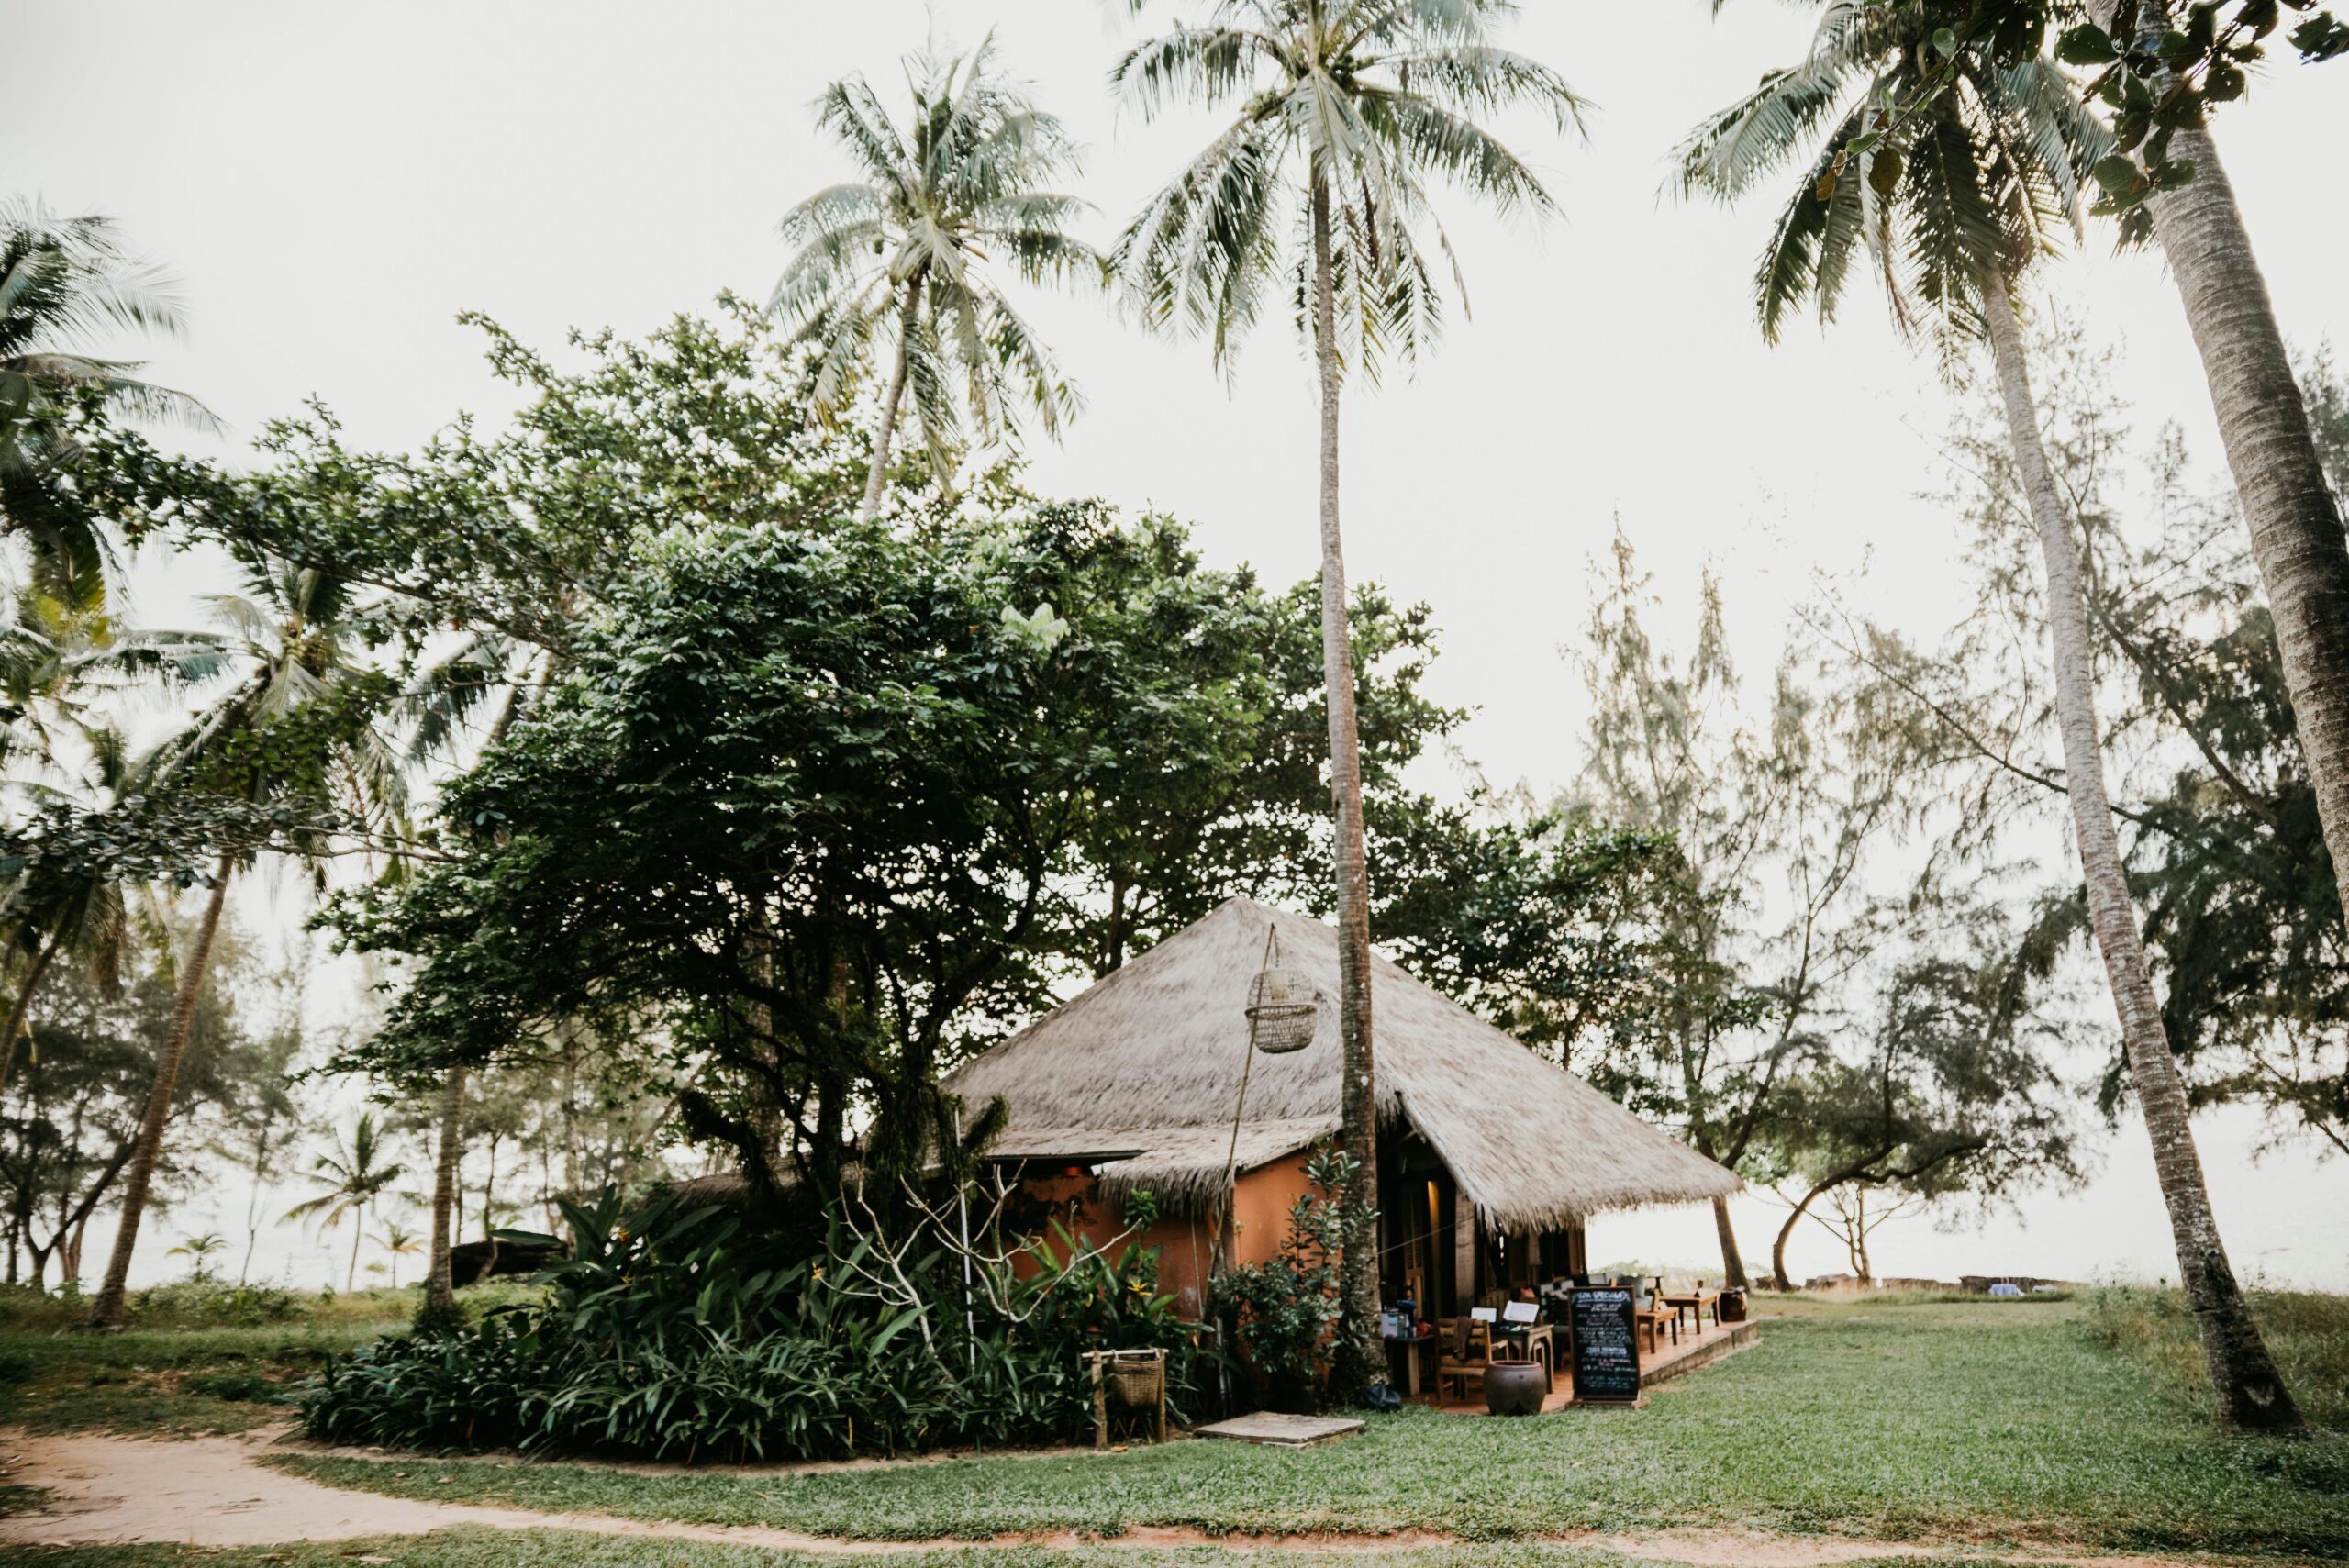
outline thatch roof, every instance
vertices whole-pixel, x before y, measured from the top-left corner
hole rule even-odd
[[[1276,929],[1283,965],[1304,972],[1326,996],[1311,1044],[1286,1054],[1255,1056],[1238,1162],[1244,1172],[1334,1134],[1339,1125],[1338,950],[1331,927],[1236,897],[950,1075],[944,1085],[975,1107],[1001,1095],[1009,1109],[1008,1129],[991,1151],[1000,1157],[1056,1158],[1092,1162],[1110,1194],[1149,1186],[1168,1208],[1195,1210],[1219,1195],[1249,1029],[1243,1008],[1248,981],[1261,966],[1267,927]],[[1377,1098],[1384,1129],[1413,1129],[1431,1144],[1487,1222],[1512,1233],[1564,1227],[1607,1209],[1706,1200],[1740,1190],[1739,1178],[1383,959],[1374,957],[1373,1007]]]

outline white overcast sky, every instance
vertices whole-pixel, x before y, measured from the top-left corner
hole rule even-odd
[[[993,28],[1004,58],[1091,149],[1078,188],[1099,206],[1102,241],[1211,129],[1204,112],[1150,126],[1109,101],[1105,74],[1133,26],[1107,0],[859,0],[852,4],[151,5],[5,3],[9,50],[0,61],[0,191],[39,194],[56,210],[110,212],[184,282],[194,330],[152,353],[153,374],[201,395],[243,436],[316,395],[366,444],[412,446],[464,408],[494,418],[512,406],[456,313],[479,308],[550,350],[573,325],[640,334],[729,288],[763,297],[783,261],[775,217],[848,165],[814,133],[807,104],[826,81],[862,70],[888,94],[902,54],[926,39],[966,47]],[[1700,562],[1720,570],[1743,667],[1761,676],[1815,570],[1870,573],[1862,595],[1881,613],[1928,635],[1953,611],[1949,521],[1915,496],[1937,484],[1947,400],[1863,293],[1830,334],[1801,326],[1771,350],[1751,324],[1748,278],[1771,216],[1765,202],[1729,213],[1662,196],[1667,149],[1697,119],[1801,50],[1809,11],[1765,0],[1646,0],[1637,7],[1553,0],[1530,5],[1508,41],[1555,66],[1597,106],[1586,147],[1525,123],[1503,128],[1546,176],[1565,217],[1540,228],[1447,207],[1474,304],[1417,380],[1352,391],[1346,406],[1344,517],[1351,570],[1431,604],[1445,637],[1435,695],[1479,710],[1465,744],[1497,780],[1560,781],[1578,762],[1579,688],[1556,650],[1582,628],[1587,562],[1620,516],[1681,614]],[[1031,314],[1090,402],[1066,447],[1034,453],[1036,486],[1192,518],[1211,560],[1253,562],[1276,582],[1307,574],[1315,560],[1312,404],[1306,365],[1279,320],[1260,329],[1229,393],[1197,345],[1144,340],[1097,302],[1041,297]],[[2288,336],[2349,344],[2339,205],[2316,198],[2308,172],[2349,132],[2349,66],[2279,69],[2221,122],[2221,139]],[[1893,1233],[1882,1268],[2166,1272],[2166,1236],[2138,1130],[2125,1128],[2093,1189],[2035,1201],[2027,1226],[1946,1239],[1920,1225]],[[2214,1188],[2243,1266],[2349,1287],[2349,1169],[2289,1154],[2254,1167],[2240,1118],[2206,1129]],[[2109,256],[2101,239],[2049,274],[2052,288],[2123,347],[2140,427],[2175,418],[2214,475],[2220,456],[2198,360],[2158,261]],[[1616,1220],[1624,1254],[1703,1259],[1710,1227],[1694,1215],[1652,1229]],[[188,584],[153,567],[141,573],[154,615]],[[1750,1251],[1766,1239],[1759,1206],[1745,1223]],[[1798,1266],[1838,1262],[1817,1245]]]

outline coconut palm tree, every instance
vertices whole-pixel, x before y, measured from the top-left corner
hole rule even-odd
[[[2228,1423],[2290,1428],[2299,1417],[2231,1273],[2194,1145],[2186,1103],[2132,906],[2105,786],[2077,542],[2043,447],[2015,301],[2017,277],[2077,227],[2081,191],[2112,144],[2103,128],[2079,107],[2051,61],[2034,58],[2001,67],[1985,48],[1936,38],[1924,7],[1870,0],[1835,0],[1826,7],[1808,57],[1698,128],[1676,152],[1683,186],[1732,200],[1787,161],[1808,155],[1798,186],[1783,210],[1756,276],[1756,308],[1765,335],[1775,339],[1790,312],[1808,301],[1830,320],[1856,260],[1884,284],[1901,328],[1932,336],[1953,365],[1986,339],[1991,350],[2013,454],[2043,551],[2065,773],[2095,939],[2105,964],[2221,1415]],[[1930,92],[1925,77],[1954,66],[1947,90]]]
[[[401,1257],[416,1254],[425,1238],[395,1222],[387,1222],[373,1238],[385,1251],[390,1260],[387,1277],[390,1287],[396,1290],[398,1261]]]
[[[373,625],[352,584],[336,573],[262,555],[243,562],[248,592],[212,597],[232,678],[223,692],[138,764],[138,787],[154,795],[188,789],[291,810],[290,843],[306,851],[327,852],[324,832],[304,823],[330,810],[364,828],[397,823],[406,806],[406,753],[381,731],[377,710],[392,697],[391,684],[366,658]],[[105,1278],[84,1321],[91,1329],[117,1329],[122,1320],[128,1268],[170,1113],[177,1075],[233,876],[254,851],[233,848],[220,853],[213,869],[207,900],[181,963],[173,1020],[158,1056],[155,1080],[123,1183],[119,1223]]]
[[[2271,613],[2298,730],[2343,906],[2349,910],[2349,535],[2326,478],[2264,277],[2218,149],[2199,111],[2170,137],[2169,158],[2192,166],[2192,178],[2147,198],[2153,230],[2176,281],[2200,358]],[[2170,25],[2166,3],[2139,5],[2138,22],[2156,41]],[[2110,7],[2099,0],[2099,20],[2109,19]]]
[[[102,802],[93,819],[122,811],[128,753],[121,732],[90,703],[93,696],[206,678],[219,668],[217,640],[199,634],[121,628],[104,606],[69,602],[32,583],[20,589],[0,630],[0,690],[14,717],[0,740],[0,763],[14,762],[19,750],[32,751],[39,771],[10,781],[38,801]],[[140,890],[121,881],[121,862],[77,856],[63,867],[38,866],[0,881],[0,957],[23,968],[0,1028],[0,1088],[6,1085],[36,995],[60,958],[77,960],[103,983],[110,983],[121,953],[128,915]]]
[[[1126,228],[1111,263],[1147,326],[1203,335],[1227,373],[1240,339],[1285,279],[1312,345],[1319,383],[1322,620],[1336,840],[1344,1151],[1357,1163],[1344,1200],[1360,1212],[1375,1204],[1376,1173],[1366,873],[1359,754],[1339,508],[1341,383],[1350,368],[1375,377],[1389,354],[1408,363],[1433,339],[1444,307],[1439,264],[1460,282],[1449,242],[1433,215],[1430,184],[1446,183],[1507,214],[1548,215],[1554,204],[1536,175],[1475,118],[1517,105],[1541,110],[1562,130],[1578,128],[1583,106],[1557,72],[1492,42],[1493,27],[1514,8],[1503,0],[1214,0],[1199,26],[1181,26],[1127,51],[1112,80],[1149,117],[1178,98],[1238,108],[1216,137]],[[1361,1374],[1375,1380],[1376,1260],[1366,1248],[1345,1259],[1345,1299]]]
[[[312,1176],[321,1189],[313,1196],[289,1209],[284,1218],[294,1222],[317,1218],[322,1229],[336,1229],[345,1218],[353,1218],[353,1247],[345,1289],[354,1288],[366,1211],[407,1173],[405,1163],[386,1158],[389,1152],[384,1130],[373,1111],[361,1111],[348,1139],[316,1162]]]
[[[180,1243],[168,1250],[168,1256],[185,1256],[191,1260],[191,1279],[200,1281],[212,1277],[211,1257],[226,1249],[226,1240],[219,1233],[207,1233],[185,1236]]]
[[[456,1304],[451,1260],[459,1167],[463,1153],[462,1123],[467,1069],[462,1063],[452,1063],[444,1070],[438,1110],[430,1214],[429,1245],[424,1301],[420,1303],[416,1326],[419,1330],[447,1329],[462,1321]]]
[[[103,533],[90,518],[61,498],[54,483],[78,455],[75,416],[85,402],[136,417],[209,426],[212,417],[191,397],[139,379],[135,362],[96,357],[91,350],[109,336],[121,332],[177,336],[184,318],[174,285],[162,272],[133,253],[114,220],[97,215],[61,219],[36,201],[14,198],[0,203],[0,534],[21,534],[31,543],[36,580],[50,591],[86,606],[102,595],[107,550]]]
[[[938,473],[949,474],[966,411],[982,441],[1013,432],[1024,407],[1055,438],[1079,399],[988,269],[996,259],[1029,281],[1098,282],[1101,258],[1067,228],[1089,206],[1044,186],[1076,165],[1076,150],[1059,123],[996,70],[991,39],[965,57],[911,56],[906,63],[911,113],[901,126],[861,75],[831,83],[816,100],[818,120],[860,164],[860,179],[818,190],[784,217],[780,232],[796,249],[773,293],[770,308],[793,329],[791,342],[814,346],[807,391],[819,412],[836,417],[885,352],[889,362],[861,517],[877,515],[901,408],[907,394]]]

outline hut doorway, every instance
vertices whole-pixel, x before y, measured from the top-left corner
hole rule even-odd
[[[1439,1318],[1453,1316],[1473,1304],[1475,1270],[1473,1251],[1464,1256],[1457,1242],[1459,1211],[1470,1211],[1470,1236],[1474,1235],[1473,1207],[1463,1204],[1451,1173],[1425,1145],[1408,1134],[1382,1146],[1380,1203],[1381,1288],[1385,1300],[1408,1298],[1417,1302],[1422,1317]],[[1464,1264],[1469,1290],[1461,1290]]]

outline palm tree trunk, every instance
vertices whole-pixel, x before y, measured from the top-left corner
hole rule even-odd
[[[124,1320],[128,1273],[174,1096],[180,1066],[195,1019],[234,866],[234,856],[224,853],[217,862],[212,891],[184,960],[169,1031],[157,1059],[153,1082],[122,1191],[118,1226],[103,1283],[83,1324],[86,1329],[117,1330]]]
[[[354,1238],[353,1250],[347,1272],[346,1293],[355,1291],[355,1275],[363,1240],[364,1208],[363,1204],[356,1209],[354,1215]]]
[[[2349,539],[2319,460],[2303,400],[2229,178],[2208,130],[2199,120],[2174,131],[2170,154],[2193,165],[2193,177],[2181,187],[2152,195],[2148,206],[2199,350],[2272,616],[2288,691],[2343,907],[2349,910]],[[2140,21],[2155,39],[2167,26],[2167,6],[2143,7]]]
[[[36,992],[62,942],[62,931],[51,931],[38,948],[31,965],[9,1008],[4,1038],[0,1038],[0,1091],[5,1089],[9,1077],[19,1041],[26,1032],[30,1006]]]
[[[461,1063],[448,1068],[442,1090],[435,1162],[429,1260],[424,1301],[417,1316],[419,1325],[441,1326],[452,1322],[457,1313],[451,1262],[458,1161],[462,1155],[462,1118],[466,1070]]]
[[[866,487],[859,513],[859,521],[868,521],[878,516],[897,417],[909,373],[910,340],[918,322],[921,274],[918,271],[906,282],[892,373],[883,403]]]
[[[1711,1202],[1722,1254],[1725,1288],[1746,1289],[1749,1284],[1725,1197],[1716,1196]]]
[[[2192,161],[2196,173],[2185,186],[2152,198],[2154,228],[2180,291],[2206,376],[2274,620],[2282,662],[2338,891],[2349,909],[2349,539],[2321,465],[2304,404],[2230,183],[2209,132],[2198,125],[2176,132],[2172,156]]]
[[[2301,1421],[2232,1273],[2214,1218],[2190,1128],[2187,1101],[2156,998],[2105,789],[2092,690],[2088,627],[2076,542],[2040,435],[2021,331],[2005,277],[1993,272],[1982,289],[2013,452],[2045,558],[2050,629],[2065,773],[2091,926],[2108,973],[2132,1078],[2154,1147],[2156,1171],[2168,1210],[2185,1291],[2197,1319],[2219,1417],[2226,1425],[2294,1429]]]
[[[1336,350],[1330,195],[1324,173],[1315,170],[1311,197],[1311,237],[1314,276],[1314,333],[1319,388],[1319,511],[1323,646],[1335,826],[1336,915],[1339,938],[1342,1150],[1355,1164],[1342,1200],[1356,1216],[1375,1210],[1377,1192],[1377,1155],[1364,807],[1339,506],[1340,372]],[[1345,1382],[1363,1385],[1386,1383],[1385,1358],[1375,1333],[1379,1303],[1378,1251],[1374,1233],[1366,1243],[1349,1248],[1342,1261],[1341,1291],[1352,1361]]]
[[[248,1245],[242,1258],[238,1284],[240,1287],[248,1283],[252,1257],[257,1248],[258,1220],[263,1189],[263,1173],[266,1158],[265,1144],[257,1140],[256,1157],[252,1173],[252,1184],[249,1192],[247,1223]],[[260,1139],[266,1139],[267,1134],[264,1130]]]

